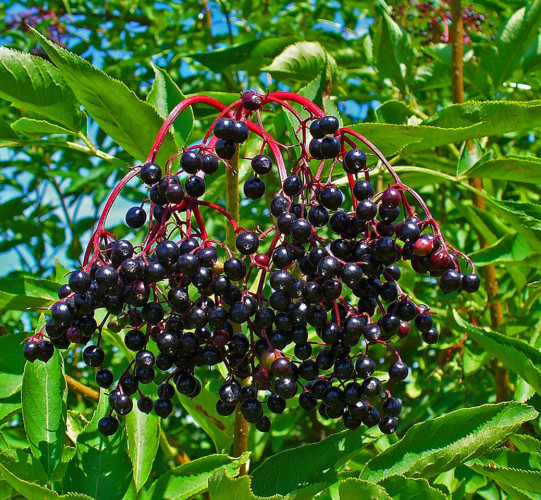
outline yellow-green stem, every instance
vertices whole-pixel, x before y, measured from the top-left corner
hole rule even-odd
[[[239,221],[239,151],[237,147],[237,152],[230,162],[230,168],[226,168],[226,208],[231,217],[238,223]],[[242,415],[239,404],[235,410],[234,441],[233,452],[234,456],[240,456],[247,451],[248,445],[248,437],[249,431],[248,424]],[[226,229],[226,245],[233,250],[236,248],[236,234],[232,224],[227,224]],[[240,474],[246,473],[246,467],[243,463],[240,470]],[[240,330],[239,325],[233,325],[236,331]]]

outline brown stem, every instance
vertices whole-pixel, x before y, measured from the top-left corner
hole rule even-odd
[[[99,398],[99,393],[93,389],[81,383],[65,373],[64,377],[69,388],[73,391],[80,394],[89,400],[95,402],[97,402]]]
[[[451,27],[452,55],[452,84],[453,102],[458,103],[464,103],[463,62],[463,29],[461,0],[451,0],[451,11],[453,21]],[[498,286],[495,266],[490,265],[483,268],[484,283],[490,311],[492,329],[497,331],[503,323],[503,312],[501,303],[497,300]],[[492,363],[495,379],[497,401],[503,401],[509,400],[509,375],[498,359],[494,357]],[[474,206],[484,211],[486,207],[485,201],[478,193],[472,196]],[[479,191],[483,189],[482,178],[472,178],[469,183]],[[479,233],[479,239],[481,248],[489,247],[489,242]],[[468,152],[474,149],[470,141],[467,145]]]

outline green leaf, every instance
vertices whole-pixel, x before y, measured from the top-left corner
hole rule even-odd
[[[400,152],[402,156],[419,151],[427,150],[452,143],[460,143],[469,139],[480,138],[486,136],[496,136],[515,131],[530,130],[541,126],[541,101],[522,102],[516,101],[496,101],[476,102],[462,104],[457,104],[444,107],[433,116],[418,126],[375,123],[359,123],[350,127],[365,136],[387,156]]]
[[[477,342],[493,356],[502,361],[505,366],[518,374],[526,380],[534,389],[537,393],[541,393],[541,353],[526,342],[522,340],[505,336],[499,333],[479,328],[464,320],[455,311],[454,316],[457,323],[468,332],[468,336]]]
[[[159,446],[159,418],[153,414],[146,414],[138,410],[133,410],[126,418],[127,450],[133,466],[133,477],[135,484],[136,490],[139,491],[149,477]]]
[[[429,484],[427,480],[420,478],[409,478],[397,475],[389,477],[377,483],[384,488],[393,500],[444,500],[446,497],[441,491],[434,488]]]
[[[499,200],[491,197],[486,198],[512,225],[517,231],[536,249],[541,241],[541,205],[531,203]]]
[[[390,500],[391,497],[382,486],[369,482],[354,478],[350,478],[341,482],[339,486],[339,498],[343,500],[348,500],[356,498],[365,498],[377,500]]]
[[[525,239],[519,234],[508,234],[491,245],[469,255],[474,262],[476,266],[481,266],[521,262],[528,258],[528,265],[533,265],[532,256],[536,253]],[[538,259],[537,265],[541,265],[541,260]]]
[[[22,411],[25,429],[32,453],[40,461],[47,476],[51,478],[61,461],[66,423],[66,400],[67,394],[63,371],[63,359],[56,349],[53,357],[46,363],[39,361],[32,363],[27,362],[24,370],[22,390]]]
[[[149,104],[141,100],[123,83],[110,77],[102,71],[94,67],[87,61],[51,42],[34,30],[33,32],[47,54],[58,68],[78,99],[84,106],[87,111],[100,126],[102,130],[131,155],[139,161],[144,161],[149,153],[155,138],[163,122],[156,110]],[[158,157],[158,162],[163,162],[170,156],[179,150],[170,132],[165,138]]]
[[[482,53],[482,65],[487,68],[492,77],[495,85],[500,85],[511,76],[513,70],[520,65],[530,46],[534,41],[538,33],[538,29],[541,24],[541,1],[535,0],[515,12],[507,21],[496,37],[495,48],[492,44],[489,49]]]
[[[237,475],[240,465],[248,460],[250,454],[246,454],[239,459],[236,459],[223,454],[216,454],[206,456],[192,461],[175,468],[169,470],[160,476],[152,485],[147,492],[142,495],[143,500],[159,499],[172,500],[181,500],[190,498],[207,490],[209,478],[219,469],[232,476]]]
[[[401,124],[406,123],[408,118],[414,114],[414,113],[408,105],[402,101],[394,100],[390,100],[383,103],[374,111],[378,122],[383,123]]]
[[[474,165],[464,175],[471,177],[487,178],[505,181],[521,182],[535,184],[541,183],[541,159],[527,156],[517,156],[511,155],[505,158],[491,159],[486,157],[482,159]]]
[[[323,69],[326,69],[326,80],[332,81],[333,77],[337,70],[336,63],[330,54],[317,42],[298,42],[288,47],[279,55],[275,58],[269,66],[262,68],[262,71],[268,71],[274,78],[301,81],[310,81],[320,74]]]
[[[511,440],[518,450],[524,452],[532,452],[541,453],[541,441],[533,437],[526,434],[519,434],[512,436]]]
[[[502,486],[508,486],[534,493],[541,494],[541,454],[537,453],[512,452],[508,450],[500,450],[475,459],[465,464],[476,472],[490,478]]]
[[[26,451],[10,448],[5,448],[0,454],[0,463],[4,466],[20,479],[27,481],[39,483],[47,483],[47,478],[40,462],[30,453]]]
[[[440,417],[413,425],[400,441],[392,445],[368,462],[360,477],[370,481],[377,481],[393,475],[403,475],[428,478],[437,475],[484,453],[507,439],[525,422],[536,418],[537,412],[532,408],[522,404],[512,403],[487,404],[477,407],[457,410]]]
[[[233,416],[225,417],[221,416],[217,413],[215,408],[217,397],[216,395],[221,381],[218,376],[210,377],[207,381],[202,381],[202,389],[197,398],[192,398],[176,393],[182,405],[195,421],[199,424],[212,440],[217,452],[228,451],[233,441]]]
[[[155,75],[154,81],[147,97],[147,101],[155,108],[162,117],[166,118],[175,106],[185,99],[185,97],[174,81],[171,78],[167,72],[157,66],[152,65]],[[194,117],[192,108],[188,106],[176,119],[173,126],[173,131],[177,144],[182,146],[186,143],[193,126]]]
[[[63,495],[34,483],[19,478],[0,461],[0,474],[18,493],[29,499],[52,500],[92,500],[91,497],[82,494],[70,493]]]
[[[398,88],[403,92],[407,92],[407,75],[412,52],[410,39],[404,28],[398,24],[388,15],[383,11],[380,16],[377,17],[378,21],[374,27],[372,34],[374,65],[381,79],[389,78],[394,81]]]
[[[190,57],[206,66],[212,71],[218,73],[222,73],[228,70],[240,69],[252,73],[258,73],[264,65],[269,64],[282,50],[295,41],[295,37],[291,36],[284,36],[276,38],[264,38],[241,43],[226,48],[214,50],[210,52],[188,54],[183,57]]]
[[[2,363],[0,363],[0,399],[9,397],[19,391],[22,385],[25,360],[22,354],[22,344],[28,335],[24,332],[19,334],[13,334],[5,335],[0,337],[0,351],[2,354]]]
[[[31,136],[39,136],[57,134],[73,134],[70,130],[45,120],[40,120],[29,118],[20,118],[10,125],[15,133]]]
[[[18,140],[18,138],[8,123],[4,119],[0,117],[0,144],[7,142],[9,143]]]
[[[80,128],[82,117],[78,104],[72,91],[64,79],[60,71],[49,62],[39,57],[4,47],[0,47],[0,98],[7,100],[16,106],[36,113],[61,124],[76,133]]]
[[[315,481],[322,472],[343,463],[373,440],[371,433],[367,435],[360,430],[354,432],[347,430],[332,435],[318,443],[313,443],[304,445],[284,451],[270,457],[254,471],[252,487],[255,494],[262,496],[267,496],[277,494],[286,494],[308,483]],[[284,468],[284,464],[303,464],[297,467],[293,466]],[[328,485],[334,482],[331,474]]]
[[[20,394],[14,394],[5,399],[0,400],[0,424],[4,423],[10,419],[14,413],[20,411],[21,407],[21,399]],[[0,384],[2,376],[0,372]]]
[[[228,500],[232,499],[239,500],[261,500],[264,498],[254,494],[251,487],[251,478],[248,476],[242,476],[234,478],[229,477],[224,470],[217,470],[212,476],[209,481],[209,492],[211,500]],[[282,495],[274,495],[270,497],[263,497],[267,500],[278,500],[284,498]]]
[[[126,440],[125,433],[120,431],[109,437],[103,436],[98,429],[98,420],[109,413],[107,396],[102,393],[92,419],[77,439],[77,450],[76,455],[69,465],[63,483],[64,489],[86,494],[94,498],[122,498],[129,486],[132,478],[132,467],[129,457],[126,452]]]

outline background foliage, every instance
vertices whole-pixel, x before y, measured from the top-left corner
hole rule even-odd
[[[451,47],[444,38],[429,36],[433,10],[449,11],[447,2],[419,3],[308,1],[289,3],[263,1],[199,2],[88,1],[34,2],[30,0],[2,3],[0,61],[1,272],[0,285],[0,496],[38,498],[184,498],[204,494],[213,498],[308,497],[439,498],[538,498],[541,493],[541,447],[538,410],[541,406],[541,309],[540,305],[541,227],[539,143],[536,135],[541,125],[541,1],[477,0],[474,9],[486,19],[468,32],[464,53],[465,105],[451,104]],[[367,137],[389,157],[406,182],[421,192],[451,243],[463,249],[497,286],[473,296],[445,298],[429,277],[415,281],[411,270],[403,278],[407,291],[419,301],[433,304],[443,333],[437,346],[423,346],[413,334],[403,346],[403,358],[413,369],[401,395],[405,409],[397,437],[382,436],[377,432],[345,431],[300,411],[289,410],[274,420],[272,434],[250,433],[250,455],[232,459],[233,422],[214,413],[218,380],[210,372],[200,398],[180,401],[184,408],[165,422],[134,411],[126,420],[126,431],[106,439],[97,434],[97,422],[105,410],[104,397],[96,407],[95,393],[66,384],[65,374],[94,388],[93,375],[79,363],[78,350],[47,363],[24,364],[19,343],[41,322],[36,308],[49,306],[68,269],[77,266],[106,194],[132,163],[143,161],[163,117],[184,96],[196,93],[217,94],[227,103],[248,87],[261,90],[291,89],[314,99]],[[166,148],[171,151],[196,137],[210,120],[203,108],[181,116]],[[279,113],[266,123],[279,141],[287,126]],[[245,213],[253,225],[267,217],[266,212]],[[209,187],[219,198],[223,179],[217,177]],[[251,476],[234,477],[249,458]],[[73,53],[38,38],[29,27]],[[127,198],[114,219],[120,225]],[[119,343],[112,365],[124,354]],[[126,197],[138,200],[136,187]],[[504,317],[495,317],[496,303]],[[380,188],[388,180],[379,175]]]

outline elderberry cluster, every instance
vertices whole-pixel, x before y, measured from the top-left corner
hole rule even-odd
[[[400,287],[401,270],[397,263],[409,261],[414,271],[439,277],[442,292],[476,292],[480,285],[477,274],[461,272],[460,260],[473,267],[468,258],[448,245],[420,196],[402,182],[388,164],[394,183],[378,193],[370,181],[367,153],[382,156],[365,138],[340,125],[336,116],[325,116],[317,106],[296,94],[282,93],[263,95],[247,92],[230,108],[205,100],[221,112],[203,141],[179,153],[180,169],[172,173],[173,157],[161,166],[153,162],[166,129],[160,132],[148,162],[132,170],[110,196],[89,246],[82,269],[71,272],[68,284],[62,287],[45,328],[30,339],[23,349],[27,361],[48,360],[56,349],[81,346],[83,362],[96,369],[96,384],[108,390],[111,412],[100,420],[99,429],[107,436],[117,431],[120,416],[132,412],[135,398],[138,410],[165,418],[172,413],[175,392],[194,399],[203,388],[197,370],[222,364],[228,373],[217,394],[216,410],[219,415],[230,415],[238,408],[244,418],[264,433],[271,428],[270,414],[282,414],[289,399],[298,397],[298,405],[306,411],[317,410],[323,419],[341,419],[347,428],[378,425],[383,433],[394,433],[403,404],[391,392],[408,377],[409,369],[394,346],[414,328],[429,345],[439,339],[429,307],[415,303]],[[253,174],[244,182],[243,193],[250,203],[265,196],[265,175],[276,170],[281,184],[269,203],[269,227],[245,229],[215,200],[205,200],[206,178],[221,169],[237,168],[240,161],[249,161]],[[110,206],[124,185],[136,174],[148,189],[148,198],[126,212],[127,227],[144,232],[143,242],[117,238],[103,227]],[[298,158],[286,167],[279,144],[262,127],[263,106],[277,107],[290,100],[304,107],[305,119],[288,106],[299,123],[290,140]],[[126,348],[133,353],[118,381],[107,367],[102,332],[105,325],[122,339]],[[235,247],[226,246],[223,235],[209,235],[204,221],[210,216],[222,218],[234,231]],[[250,143],[245,149],[259,152],[239,161],[240,146],[258,135],[263,141],[259,148]],[[378,348],[391,355],[388,366],[377,368]],[[155,399],[140,391],[143,385],[157,383]],[[346,173],[348,190],[334,181],[333,173]]]

